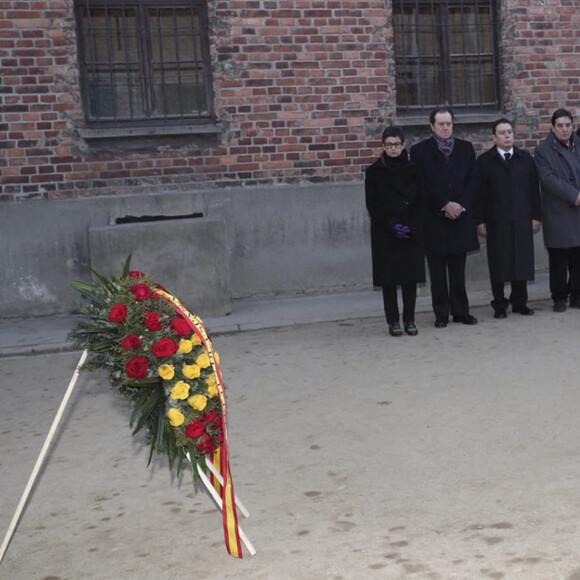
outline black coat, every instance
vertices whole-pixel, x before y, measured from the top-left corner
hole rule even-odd
[[[371,241],[373,276],[374,286],[385,286],[409,283],[420,283],[425,281],[425,270],[422,235],[422,214],[424,207],[424,196],[420,170],[409,161],[407,153],[404,149],[400,157],[393,159],[383,153],[379,159],[365,171],[365,192],[366,204],[371,220]],[[397,239],[393,232],[393,227],[396,223],[408,226],[414,233],[410,239]]]
[[[474,149],[470,142],[455,138],[453,151],[447,160],[439,150],[435,139],[432,137],[411,147],[411,160],[421,167],[424,176],[427,201],[424,234],[427,254],[440,255],[462,253],[477,250],[479,246],[473,214],[473,205],[476,189],[476,161]],[[446,218],[442,209],[449,201],[454,201],[463,206],[466,210],[460,218],[454,220]]]
[[[487,234],[487,256],[491,282],[505,282],[513,280],[534,280],[534,252],[532,220],[541,220],[541,211],[538,175],[534,161],[528,153],[517,148],[513,149],[513,156],[508,163],[504,162],[495,146],[478,158],[478,187],[475,208],[476,224],[486,224]]]

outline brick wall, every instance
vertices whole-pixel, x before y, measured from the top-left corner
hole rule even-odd
[[[30,1],[0,2],[1,62],[4,75],[2,91],[3,118],[1,128],[2,200],[192,189],[194,185],[215,186],[354,180],[361,178],[361,168],[375,155],[376,137],[388,102],[393,101],[391,72],[386,68],[387,42],[391,34],[383,1],[297,1],[217,0],[209,2],[214,72],[215,110],[224,132],[216,139],[182,139],[136,152],[122,142],[98,148],[80,138],[77,130],[84,124],[79,95],[72,0]]]
[[[580,22],[580,10],[577,0],[508,0],[503,2],[501,43],[502,51],[505,109],[513,114],[516,124],[516,133],[524,147],[533,149],[550,128],[550,119],[554,110],[562,106],[570,109],[576,117],[580,112],[580,44],[579,40]]]
[[[390,1],[377,0],[209,0],[209,6],[216,115],[223,130],[217,138],[184,138],[159,144],[118,142],[96,146],[79,137],[83,122],[79,93],[72,0],[0,0],[0,64],[2,68],[0,139],[1,201],[131,193],[186,191],[196,188],[361,180],[361,171],[377,154],[379,130],[395,111],[392,30],[389,23]],[[531,149],[549,128],[549,117],[557,106],[568,105],[574,112],[580,93],[580,46],[577,42],[580,14],[575,0],[506,0],[502,2],[501,54],[506,112],[513,114],[519,138]],[[468,129],[479,150],[488,142],[488,126]]]

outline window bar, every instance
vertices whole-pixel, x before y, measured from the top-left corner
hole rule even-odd
[[[139,59],[139,68],[142,78],[141,82],[143,103],[143,111],[142,115],[144,119],[151,119],[154,114],[154,108],[155,98],[153,92],[153,87],[152,56],[150,44],[151,40],[149,32],[149,13],[145,7],[139,5],[137,14],[138,18]]]
[[[179,48],[180,38],[179,39],[180,31],[177,16],[177,9],[174,4],[172,7],[173,24],[175,44],[175,63],[177,75],[178,92],[179,100],[179,107],[180,117],[183,117],[184,113],[183,92],[183,82],[181,64],[181,57]]]
[[[206,12],[202,7],[198,7],[198,18],[199,34],[201,38],[201,54],[203,70],[204,88],[206,97],[205,100],[205,106],[207,110],[207,113],[212,120],[215,119],[214,111],[212,105],[213,101],[211,71],[211,59],[209,53],[208,43],[202,41],[205,38],[209,38],[209,26]],[[198,105],[198,113],[201,117],[202,110]]]
[[[123,28],[124,48],[124,52],[127,75],[127,88],[129,111],[129,118],[132,120],[136,118],[137,114],[134,108],[134,98],[133,75],[133,64],[129,52],[130,40],[127,15],[128,13],[123,3],[122,8]]]
[[[151,91],[152,98],[154,105],[154,110],[156,115],[160,115],[160,108],[162,107],[164,117],[167,118],[168,102],[167,83],[165,69],[165,59],[163,43],[162,13],[159,5],[157,2],[154,9],[156,16],[156,26],[157,32],[156,36],[158,61],[162,99],[162,104],[157,103],[157,96],[155,90],[155,71],[153,71],[153,77]]]
[[[88,42],[82,41],[85,47],[90,43],[92,47],[92,53],[85,48],[83,56],[85,69],[87,72],[87,80],[91,75],[98,80],[97,73],[97,46],[93,13],[89,5],[88,0],[86,0],[85,5],[86,15],[88,24],[86,29],[88,38]],[[87,94],[86,97],[87,107],[86,114],[89,119],[93,116],[98,120],[99,114],[98,91],[95,98],[95,92],[91,89],[90,82],[86,90]],[[90,104],[91,98],[95,99],[94,113],[92,113]]]
[[[484,95],[485,83],[483,67],[483,47],[482,38],[479,0],[476,0],[475,5],[475,20],[474,18],[476,32],[475,39],[478,58],[477,59],[478,66],[476,68],[478,76],[478,86],[480,98],[479,101],[479,107],[482,111],[484,107]]]
[[[454,106],[453,100],[451,82],[451,64],[449,34],[449,7],[447,1],[439,12],[440,46],[440,56],[441,60],[440,71],[440,86],[442,103],[448,106]]]
[[[495,104],[499,107],[501,102],[500,95],[500,87],[498,86],[499,72],[500,65],[499,61],[498,38],[497,39],[498,31],[497,21],[498,11],[496,0],[491,0],[489,8],[490,12],[490,20],[492,40],[492,44],[491,48],[492,52],[492,68],[493,76],[492,80],[493,86],[493,93]]]
[[[419,2],[415,0],[415,5],[410,15],[411,16],[410,23],[414,38],[413,42],[415,47],[416,53],[414,56],[414,62],[413,67],[416,72],[416,80],[417,104],[422,110],[423,106],[425,86],[423,80],[423,61],[422,54],[423,50],[421,16]]]
[[[115,120],[117,119],[117,105],[116,82],[113,65],[114,59],[112,40],[111,19],[112,14],[107,1],[104,5],[105,9],[104,21],[105,23],[105,35],[107,51],[107,64],[108,74],[111,85],[111,93],[112,115]]]
[[[431,32],[434,36],[431,46],[432,47],[431,60],[434,71],[434,86],[435,94],[431,96],[430,101],[428,93],[424,95],[423,108],[425,104],[434,105],[439,105],[446,101],[445,95],[446,63],[445,55],[447,54],[446,48],[446,34],[444,26],[444,21],[445,5],[442,9],[436,6],[435,2],[431,1],[430,5],[431,13],[431,19],[429,23],[431,28]],[[435,52],[438,48],[439,52]]]
[[[459,20],[462,26],[460,34],[461,34],[461,49],[462,51],[461,58],[463,73],[461,76],[462,81],[461,82],[463,88],[462,92],[463,98],[461,105],[466,106],[471,101],[468,97],[471,80],[467,78],[471,73],[468,62],[468,53],[469,47],[467,42],[466,25],[469,27],[469,12],[464,5],[463,0],[460,0],[460,15]],[[478,31],[474,31],[474,35],[478,35]],[[451,63],[451,54],[450,56],[450,65]]]
[[[416,80],[415,83],[417,104],[420,104],[421,94],[421,61],[420,56],[421,52],[420,41],[420,34],[418,14],[419,10],[418,2],[415,0],[415,5],[410,7],[410,10],[406,11],[402,0],[401,1],[401,30],[403,34],[403,40],[401,44],[403,47],[403,57],[402,62],[404,66],[403,71],[407,68],[411,70],[415,69]],[[405,107],[408,111],[413,103],[411,102],[412,88],[411,80],[412,76],[408,74],[403,75],[405,86]],[[416,54],[407,55],[405,36],[407,29],[411,37],[409,48],[414,47]]]
[[[197,115],[201,116],[201,103],[203,103],[203,97],[201,87],[204,80],[200,79],[199,64],[200,59],[202,59],[202,55],[198,54],[197,49],[198,46],[197,39],[201,37],[201,28],[202,24],[200,14],[196,19],[196,13],[194,7],[190,6],[190,27],[191,41],[193,49],[193,80],[195,84],[195,99],[197,110]],[[202,44],[200,41],[200,47]]]

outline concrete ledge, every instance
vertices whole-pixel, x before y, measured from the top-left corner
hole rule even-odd
[[[167,288],[187,305],[191,306],[199,316],[221,316],[230,312],[230,280],[225,238],[225,227],[221,221],[204,219],[177,220],[136,223],[89,229],[89,245],[92,268],[102,273],[118,272],[123,261],[131,254],[134,268],[148,273],[162,284],[171,279],[171,287]]]

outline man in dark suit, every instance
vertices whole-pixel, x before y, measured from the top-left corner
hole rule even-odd
[[[447,107],[438,107],[430,113],[431,137],[413,146],[410,152],[412,161],[421,167],[424,175],[428,207],[425,222],[424,236],[431,286],[432,304],[436,319],[434,327],[441,328],[446,327],[451,313],[453,321],[469,325],[477,324],[477,319],[469,313],[469,304],[465,284],[466,253],[479,248],[473,213],[473,205],[476,189],[476,160],[474,148],[470,142],[453,137],[453,111]]]
[[[475,218],[479,235],[487,238],[487,255],[493,298],[491,303],[495,318],[506,318],[508,304],[512,304],[512,311],[524,315],[531,315],[535,312],[527,306],[527,280],[534,280],[534,254],[533,233],[539,230],[541,215],[539,182],[535,164],[530,154],[514,146],[513,127],[508,119],[502,118],[493,123],[492,134],[495,145],[478,158],[478,187],[475,205]],[[504,282],[511,282],[511,292],[509,300],[504,295]]]

